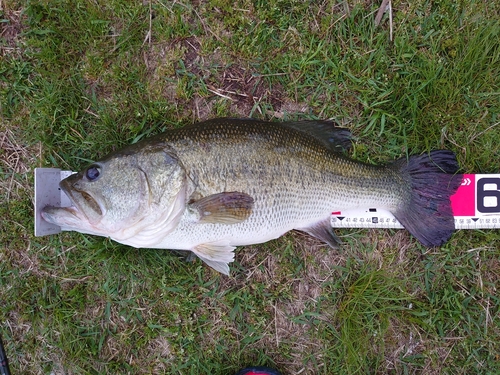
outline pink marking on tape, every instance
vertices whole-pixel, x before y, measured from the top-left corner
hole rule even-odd
[[[454,195],[450,197],[452,207],[453,215],[456,216],[475,216],[476,212],[475,205],[476,196],[475,198],[475,191],[476,183],[475,174],[464,174],[461,186],[459,187]]]

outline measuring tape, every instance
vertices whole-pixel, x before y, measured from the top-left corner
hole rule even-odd
[[[461,185],[451,199],[452,208],[455,220],[455,229],[500,229],[500,174],[465,174]],[[35,236],[41,236],[58,233],[62,230],[57,226],[46,222],[41,216],[42,209],[47,206],[65,207],[71,206],[71,202],[64,192],[59,188],[59,182],[73,173],[72,171],[65,171],[55,168],[35,168]],[[398,220],[388,211],[375,208],[349,210],[333,212],[331,216],[331,226],[337,228],[389,228],[400,229],[404,228]]]
[[[464,174],[461,185],[456,192],[451,198],[452,209],[455,221],[455,229],[496,229],[500,228],[500,174]],[[376,208],[370,208],[368,209],[358,209],[333,212],[331,218],[331,226],[338,228],[387,228],[402,229],[403,227],[399,221],[389,212],[385,210]]]

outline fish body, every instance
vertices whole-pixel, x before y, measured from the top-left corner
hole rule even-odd
[[[61,226],[63,230],[71,230],[109,237],[121,243],[137,247],[190,250],[218,271],[228,274],[228,265],[234,258],[234,247],[266,242],[294,229],[303,230],[335,248],[339,243],[330,225],[331,212],[355,208],[384,208],[393,213],[406,228],[426,246],[440,245],[449,239],[455,227],[449,198],[459,186],[461,179],[454,154],[450,151],[440,150],[379,166],[357,162],[343,155],[340,150],[349,147],[349,134],[347,130],[333,127],[332,123],[310,121],[291,123],[279,123],[245,119],[215,119],[169,131],[121,149],[62,181],[60,185],[74,203],[70,208],[47,207],[42,215],[48,221]]]

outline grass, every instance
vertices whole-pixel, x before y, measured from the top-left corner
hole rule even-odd
[[[33,237],[33,167],[43,166],[77,170],[115,148],[167,129],[218,116],[248,116],[271,119],[332,118],[350,128],[357,138],[351,156],[363,161],[380,162],[439,147],[454,150],[465,173],[498,173],[500,126],[500,8],[496,2],[439,0],[393,3],[393,40],[389,41],[389,20],[386,13],[379,27],[373,25],[379,2],[298,1],[294,0],[137,2],[116,0],[97,5],[94,1],[2,1],[0,23],[0,193],[4,204],[0,205],[0,328],[13,373],[34,374],[231,374],[248,364],[278,367],[284,374],[439,374],[499,373],[499,231],[459,231],[440,249],[424,249],[404,231],[342,230],[345,247],[336,252],[297,232],[266,244],[239,249],[230,278],[217,274],[197,261],[185,263],[183,255],[167,251],[132,249],[102,238],[70,233],[40,238]]]

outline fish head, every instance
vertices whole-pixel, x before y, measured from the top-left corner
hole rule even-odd
[[[69,207],[45,207],[41,215],[46,221],[58,225],[64,230],[70,230],[110,237],[119,241],[123,241],[136,235],[146,228],[150,230],[152,225],[168,222],[172,225],[172,220],[178,220],[185,201],[185,171],[175,154],[165,143],[157,142],[152,144],[144,143],[130,146],[108,156],[102,160],[91,164],[81,171],[68,177],[60,182],[60,187],[68,196],[73,204]]]

